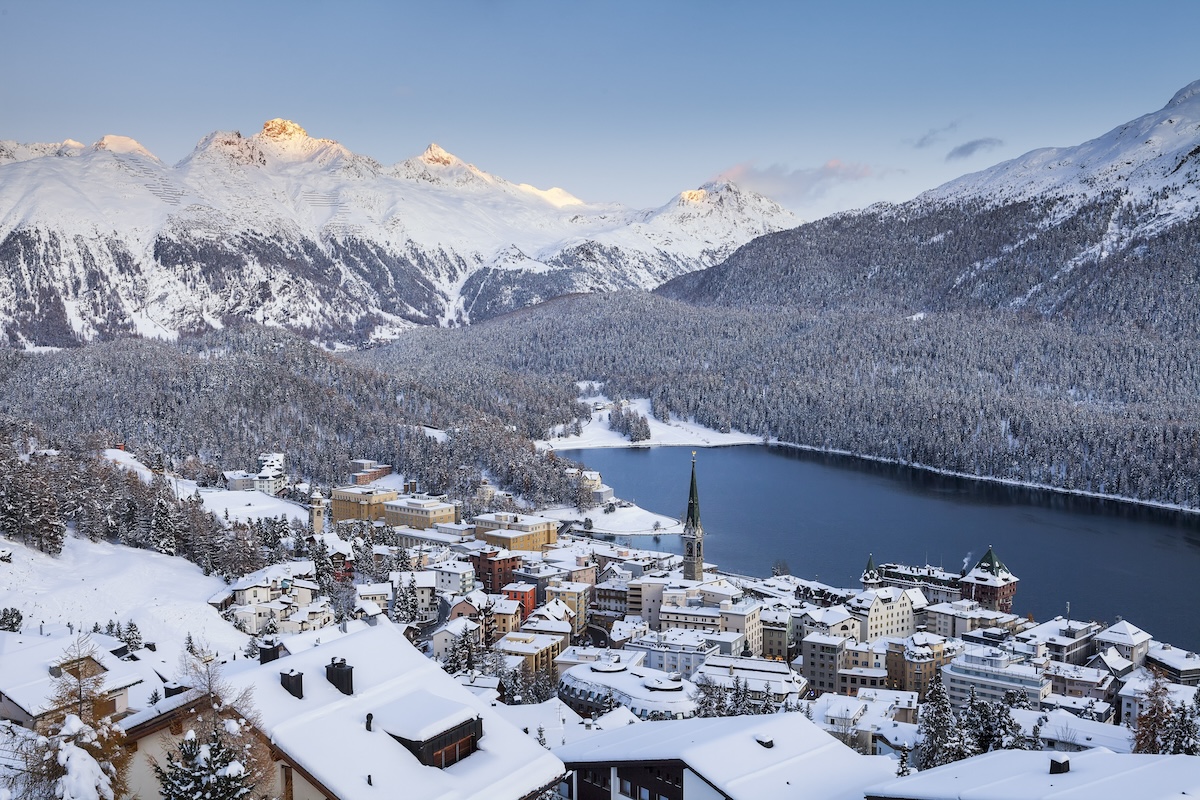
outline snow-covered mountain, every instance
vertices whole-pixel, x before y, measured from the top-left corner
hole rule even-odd
[[[176,166],[168,166],[131,138],[109,135],[89,147],[71,140],[43,145],[0,141],[0,331],[16,344],[61,344],[130,332],[159,336],[222,325],[232,319],[250,319],[334,339],[361,338],[403,325],[476,321],[564,293],[652,286],[683,273],[712,266],[751,238],[797,225],[791,213],[766,198],[720,182],[682,193],[658,209],[635,210],[614,204],[588,204],[559,188],[544,190],[499,179],[432,145],[421,155],[390,167],[351,152],[333,140],[311,137],[294,122],[275,118],[253,137],[234,132],[213,132]]]
[[[689,301],[735,305],[784,303],[816,308],[881,308],[909,314],[952,309],[1015,309],[1087,323],[1131,325],[1194,338],[1200,327],[1200,83],[1185,86],[1164,107],[1075,147],[1042,149],[955,180],[902,204],[882,204],[834,216],[750,242],[719,266],[673,279],[658,291]]]

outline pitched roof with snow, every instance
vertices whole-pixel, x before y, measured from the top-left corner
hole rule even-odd
[[[563,770],[560,760],[517,731],[490,707],[417,651],[397,627],[381,620],[377,624],[270,663],[253,667],[228,678],[236,690],[252,686],[263,729],[280,752],[340,800],[376,800],[384,796],[434,797],[452,799],[522,798],[554,782]],[[425,766],[385,730],[389,719],[410,732],[426,733],[450,720],[466,719],[468,715],[481,717],[484,731],[478,750],[446,769]],[[325,668],[334,659],[344,659],[353,669],[354,694],[347,696],[325,678]],[[304,672],[303,699],[296,698],[280,685],[280,671]],[[379,723],[367,732],[364,721],[368,712],[379,716]],[[403,705],[406,714],[391,713]]]
[[[716,790],[729,797],[794,798],[822,798],[826,800],[862,800],[864,787],[893,775],[895,762],[885,757],[859,755],[798,713],[705,718],[651,722],[620,728],[553,750],[568,765],[637,763],[651,761],[680,761]]]
[[[1076,753],[1050,753],[1042,751],[995,751],[869,787],[864,794],[868,798],[904,798],[908,800],[948,800],[952,798],[1021,798],[1025,800],[1090,800],[1094,798],[1136,797],[1140,800],[1186,796],[1200,793],[1200,768],[1194,756],[1138,755],[1111,752],[1103,747]],[[1069,759],[1069,771],[1053,774],[1050,770],[1051,760]]]

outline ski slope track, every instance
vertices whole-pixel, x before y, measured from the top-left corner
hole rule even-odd
[[[432,145],[420,156],[388,167],[331,141],[312,137],[294,122],[275,118],[252,136],[219,131],[204,137],[190,155],[170,167],[129,137],[107,136],[89,147],[75,141],[33,145],[0,140],[0,339],[16,346],[69,346],[82,341],[131,334],[168,337],[248,319],[336,342],[359,342],[415,324],[466,324],[568,293],[654,286],[684,273],[713,266],[748,240],[799,224],[792,214],[766,198],[721,181],[683,192],[659,208],[638,211],[616,204],[588,204],[559,188],[544,190],[495,177]]]

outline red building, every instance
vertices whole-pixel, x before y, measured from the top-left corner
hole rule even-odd
[[[523,622],[537,607],[537,584],[519,582],[505,585],[502,589],[504,596],[508,599],[517,601],[521,606],[521,618]]]
[[[522,557],[505,549],[489,546],[472,553],[467,557],[474,569],[476,579],[483,583],[483,590],[491,595],[500,593],[501,589],[514,581],[513,570],[522,566]]]
[[[990,545],[988,551],[972,570],[962,577],[959,581],[963,598],[974,600],[982,606],[991,610],[1006,613],[1012,613],[1013,600],[1019,579],[1001,562],[995,554],[993,549]]]

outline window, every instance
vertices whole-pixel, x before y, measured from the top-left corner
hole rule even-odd
[[[622,778],[620,781],[620,786],[619,791],[622,796],[633,798],[633,787],[631,783],[628,779]]]

